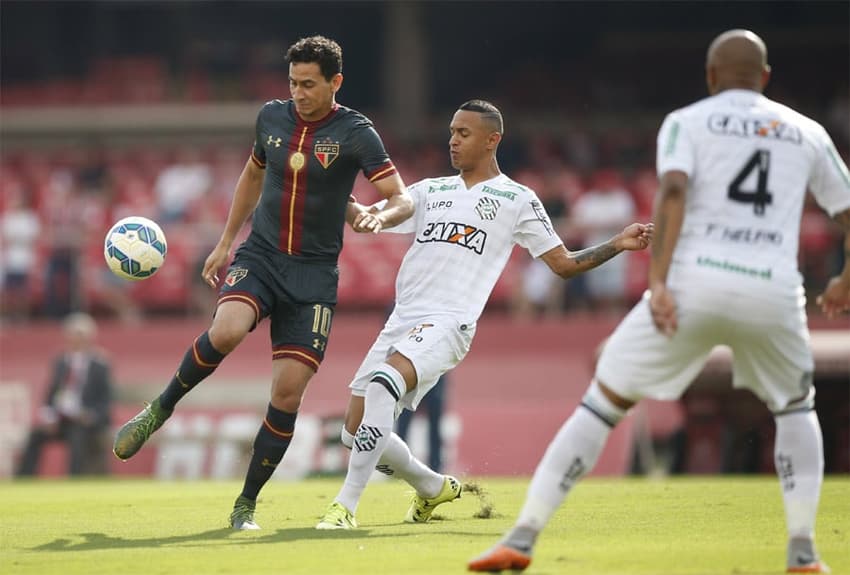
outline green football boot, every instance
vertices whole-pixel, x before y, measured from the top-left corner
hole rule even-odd
[[[124,425],[117,433],[114,441],[113,452],[120,460],[126,460],[135,455],[149,438],[172,414],[174,410],[166,411],[159,406],[159,398],[146,405],[143,410]]]
[[[330,506],[321,520],[315,527],[319,530],[327,530],[344,529],[346,530],[358,528],[358,524],[353,514],[343,505],[335,501]]]

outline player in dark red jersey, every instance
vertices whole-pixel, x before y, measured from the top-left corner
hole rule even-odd
[[[357,232],[375,232],[405,220],[414,209],[402,181],[369,119],[356,111],[337,104],[334,98],[342,83],[342,50],[335,41],[319,36],[299,40],[287,50],[291,99],[268,101],[258,115],[253,151],[238,181],[225,227],[219,242],[208,257],[201,275],[214,288],[220,279],[214,273],[227,263],[234,239],[247,218],[253,214],[251,234],[238,250],[225,278],[211,327],[193,342],[163,393],[119,430],[114,443],[114,452],[122,461],[134,455],[156,429],[166,421],[181,398],[216,369],[220,363],[264,317],[270,317],[273,366],[271,401],[256,439],[244,486],[229,519],[234,529],[258,529],[253,517],[257,495],[281,460],[291,440],[297,414],[306,386],[323,359],[337,297],[338,260],[346,217]],[[380,212],[369,214],[347,209],[357,172],[362,171],[388,202]]]

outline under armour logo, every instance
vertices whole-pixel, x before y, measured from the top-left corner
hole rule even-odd
[[[313,343],[313,347],[318,350],[323,351],[324,351],[326,344],[325,342],[317,338],[314,338]]]
[[[268,136],[267,145],[269,145],[274,144],[277,149],[281,146],[282,140],[280,137],[275,138],[271,135]]]
[[[264,467],[276,468],[278,464],[274,464],[270,462],[267,458],[263,458],[263,459],[260,464]]]
[[[391,466],[386,464],[380,464],[376,465],[375,469],[379,472],[387,476],[391,476],[395,473]]]
[[[378,428],[361,424],[359,427],[355,436],[354,447],[359,451],[371,451],[375,449],[378,439],[384,436]]]

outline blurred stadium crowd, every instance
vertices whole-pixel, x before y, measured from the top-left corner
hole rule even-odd
[[[72,310],[84,309],[98,313],[113,313],[130,320],[144,310],[185,314],[209,311],[213,294],[199,283],[199,266],[217,240],[230,204],[231,195],[248,152],[247,147],[203,147],[105,149],[101,148],[57,150],[49,153],[26,151],[4,154],[0,163],[0,230],[5,314],[13,316],[45,315],[60,318]],[[525,142],[533,159],[518,162],[512,173],[517,180],[537,190],[571,250],[602,241],[630,221],[648,221],[657,181],[651,163],[629,170],[610,167],[582,170],[560,142],[544,138]],[[539,271],[518,252],[492,302],[524,314],[542,310],[556,314],[566,309],[603,308],[618,312],[638,297],[644,286],[646,254],[630,254],[601,268],[602,275],[564,285],[544,269]],[[394,271],[407,247],[404,239],[360,237],[349,233],[340,265],[344,276],[340,297],[341,304],[379,309],[391,302]],[[127,215],[147,216],[162,224],[170,244],[166,266],[149,282],[134,285],[112,277],[103,263],[103,237],[111,223]],[[818,290],[841,263],[841,235],[814,204],[807,207],[802,228],[801,260],[809,289]],[[403,146],[392,156],[408,183],[430,174],[449,173],[442,146],[433,145],[415,150]],[[361,178],[358,198],[368,198],[370,189]],[[645,148],[650,151],[653,134],[647,134]]]
[[[238,101],[258,110],[263,100],[289,95],[282,47],[328,9],[342,15],[321,31],[340,40],[346,54],[346,82],[339,101],[363,110],[375,120],[406,183],[452,171],[446,159],[445,112],[467,97],[488,97],[505,109],[509,134],[499,153],[502,169],[539,193],[571,250],[597,242],[634,220],[649,220],[656,182],[654,171],[655,133],[664,113],[703,95],[701,63],[706,38],[729,23],[730,10],[702,3],[685,6],[667,3],[543,3],[537,12],[511,2],[497,3],[482,12],[481,3],[418,3],[427,62],[424,129],[416,137],[383,108],[393,106],[388,67],[375,70],[374,60],[393,49],[392,20],[406,17],[394,3],[322,3],[318,6],[258,4],[267,17],[252,30],[224,28],[243,9],[232,3],[4,3],[0,109],[19,126],[60,108],[68,119],[78,110],[177,106],[187,116],[196,107]],[[76,309],[133,320],[148,312],[183,314],[208,313],[216,295],[198,282],[199,267],[221,231],[234,185],[250,150],[251,124],[224,133],[130,137],[100,132],[72,138],[47,131],[4,133],[0,158],[0,274],[3,278],[2,312],[8,318],[61,317]],[[846,6],[817,2],[780,4],[736,3],[735,14],[744,20],[762,21],[777,72],[768,93],[800,108],[825,124],[845,159],[850,148],[846,26],[836,34],[835,15],[847,14]],[[630,254],[565,285],[517,252],[492,298],[492,307],[527,315],[585,309],[620,312],[636,299],[644,288],[647,254]],[[382,309],[392,301],[394,274],[408,242],[402,238],[366,238],[348,233],[341,263],[340,309]],[[111,277],[102,260],[103,235],[112,222],[127,215],[144,215],[161,223],[170,242],[167,263],[152,280],[133,285]],[[809,290],[817,291],[841,264],[840,232],[814,204],[807,206],[802,228],[801,263]],[[506,40],[469,41],[465,57],[477,65],[440,65],[461,57],[438,38],[456,35],[466,16],[487,20],[489,32]],[[29,24],[51,8],[58,17],[45,22],[44,42],[30,43]],[[829,68],[836,63],[838,74],[815,74],[814,61]],[[362,178],[356,190],[360,201],[372,200]],[[670,81],[670,67],[694,72]],[[357,32],[361,26],[376,28],[372,40]],[[534,24],[535,35],[524,33],[523,23]],[[383,78],[383,89],[375,89],[373,77]],[[280,34],[272,24],[286,21]]]

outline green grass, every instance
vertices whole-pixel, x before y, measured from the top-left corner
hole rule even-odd
[[[342,482],[338,479],[270,483],[261,497],[257,515],[262,531],[234,532],[224,526],[240,484],[229,482],[162,482],[138,480],[8,482],[0,485],[3,530],[0,536],[0,573],[7,574],[235,574],[429,574],[464,573],[466,561],[491,545],[510,526],[524,498],[528,479],[480,479],[493,509],[488,519],[476,517],[486,505],[470,494],[438,510],[439,519],[424,525],[402,524],[409,496],[406,486],[396,481],[375,482],[368,487],[358,510],[359,531],[314,531],[314,526]],[[779,486],[774,476],[746,478],[624,479],[591,479],[579,484],[538,541],[529,574],[766,575],[784,573],[785,533]],[[850,476],[832,476],[825,481],[818,523],[818,546],[835,574],[850,573]]]

